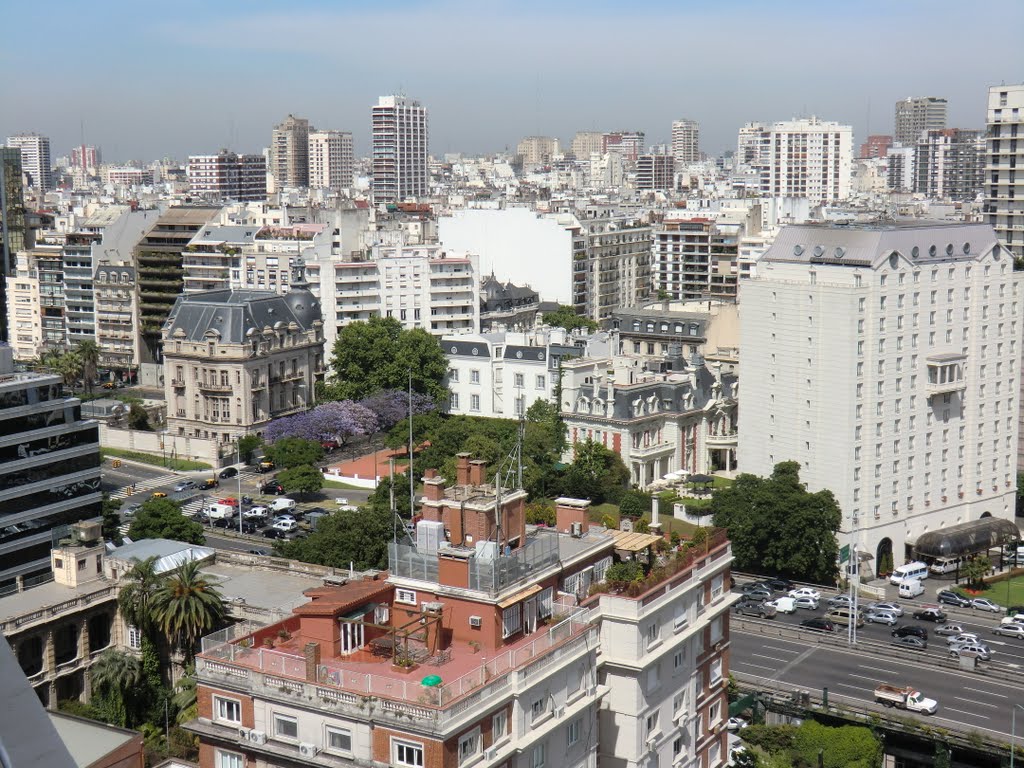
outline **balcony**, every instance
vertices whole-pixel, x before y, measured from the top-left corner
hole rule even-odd
[[[733,432],[728,434],[710,434],[706,436],[705,441],[708,448],[736,448],[738,440],[738,432]]]
[[[959,392],[966,388],[966,382],[964,376],[964,370],[966,362],[966,355],[958,353],[941,354],[929,355],[926,359],[927,372],[926,391],[929,396]]]
[[[184,388],[186,385],[184,378],[175,378],[170,381],[172,387],[177,388]]]
[[[234,391],[234,387],[230,384],[200,381],[196,383],[200,390],[221,393],[230,393]]]
[[[647,445],[631,448],[630,452],[631,458],[642,458],[655,457],[669,454],[675,452],[677,445],[674,443],[666,442],[664,443]]]

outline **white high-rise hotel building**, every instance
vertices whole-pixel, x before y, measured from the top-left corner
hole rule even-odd
[[[1021,273],[1013,271],[1012,259],[988,225],[915,223],[859,226],[786,226],[759,263],[757,277],[742,282],[740,290],[744,425],[739,443],[739,464],[747,472],[766,476],[777,462],[797,460],[810,490],[832,489],[843,513],[841,543],[847,543],[853,530],[858,550],[872,555],[871,570],[890,549],[896,564],[901,564],[920,534],[988,516],[1014,519],[1021,346]]]
[[[372,108],[372,147],[373,197],[378,202],[392,202],[426,195],[428,191],[428,171],[427,166],[429,141],[427,109],[418,101],[400,96],[379,97],[378,104]]]
[[[309,184],[310,188],[330,189],[336,191],[351,187],[353,182],[353,139],[351,133],[333,130],[310,131],[308,138],[309,160]]]

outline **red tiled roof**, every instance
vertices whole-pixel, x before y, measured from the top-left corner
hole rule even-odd
[[[316,588],[304,591],[305,596],[311,597],[311,601],[293,609],[293,613],[300,616],[336,616],[344,613],[353,608],[374,600],[384,600],[390,597],[393,587],[386,580],[388,574],[384,572],[376,579],[365,579],[348,583],[340,586]]]

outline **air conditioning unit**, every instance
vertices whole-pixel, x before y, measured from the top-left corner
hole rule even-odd
[[[572,537],[580,538],[583,532],[582,523],[577,521],[572,523],[570,531]]]
[[[484,750],[484,754],[485,760],[490,761],[495,759],[498,751],[496,748],[491,748]]]
[[[315,757],[319,750],[317,746],[311,743],[299,743],[299,750],[300,754],[306,757]]]
[[[482,625],[482,617],[474,615],[469,617],[469,626],[476,628],[480,628]]]
[[[556,707],[554,710],[554,715],[556,719],[562,717],[565,713],[565,706],[561,707]]]
[[[596,695],[597,686],[596,685],[591,685],[587,690],[587,695],[592,697]]]
[[[248,741],[250,737],[251,729],[245,728],[238,728],[238,739],[241,741]]]
[[[252,743],[261,745],[266,743],[267,737],[265,732],[253,729],[249,734],[249,741]]]

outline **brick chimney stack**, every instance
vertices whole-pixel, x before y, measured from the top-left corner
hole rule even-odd
[[[579,523],[583,532],[586,532],[589,526],[588,515],[590,500],[584,500],[565,497],[555,499],[556,509],[556,526],[559,532],[570,533],[573,523]]]
[[[469,484],[470,472],[470,454],[464,452],[456,454],[457,464],[457,475],[456,484],[459,486],[464,486]]]
[[[483,485],[486,479],[486,469],[487,461],[478,459],[469,462],[469,484],[475,486]]]

